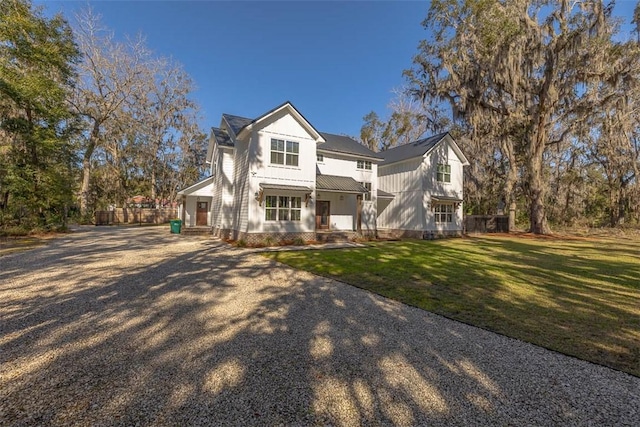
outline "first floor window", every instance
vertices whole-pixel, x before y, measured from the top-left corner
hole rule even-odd
[[[453,208],[453,204],[437,204],[434,206],[435,216],[435,223],[451,223],[453,219],[453,214],[454,210]]]
[[[301,197],[279,196],[266,196],[265,201],[265,221],[301,221]]]
[[[437,175],[437,181],[440,182],[450,183],[451,181],[451,166],[448,164],[438,164]]]
[[[371,199],[371,193],[372,189],[371,184],[370,182],[361,182],[362,186],[366,188],[368,190],[365,194],[364,192],[364,200],[366,201],[370,201]]]
[[[266,196],[265,201],[265,220],[269,221],[273,221],[277,220],[277,202],[278,196]]]

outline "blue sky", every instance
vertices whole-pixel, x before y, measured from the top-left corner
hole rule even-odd
[[[193,96],[202,108],[201,125],[207,132],[211,126],[218,126],[222,112],[253,118],[288,100],[320,131],[359,136],[363,116],[373,110],[383,117],[388,114],[386,107],[392,97],[391,90],[403,84],[402,71],[410,66],[420,40],[428,35],[420,24],[427,12],[429,1],[286,1],[232,2],[210,1],[103,1],[89,1],[94,11],[102,15],[103,21],[119,38],[140,33],[146,36],[147,44],[157,55],[171,56],[182,64],[196,83],[197,89]],[[70,21],[74,11],[86,6],[88,1],[34,1],[45,5],[47,13],[62,12]],[[618,0],[615,12],[629,22],[635,2],[631,0]]]

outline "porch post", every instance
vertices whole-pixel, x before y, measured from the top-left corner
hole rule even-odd
[[[185,216],[186,218],[185,211],[187,207],[186,205],[187,197],[183,195],[182,198],[182,210],[181,215],[182,227],[184,227],[186,226],[185,221]]]
[[[362,195],[357,195],[357,210],[356,214],[357,230],[358,233],[361,233],[362,211]]]

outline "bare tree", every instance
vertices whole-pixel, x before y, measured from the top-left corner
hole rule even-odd
[[[122,110],[127,108],[127,103],[131,101],[135,93],[143,88],[144,68],[150,57],[150,53],[146,48],[141,38],[125,43],[115,42],[113,33],[101,26],[100,17],[95,15],[89,8],[76,16],[75,35],[78,46],[83,56],[83,60],[78,67],[79,76],[74,93],[69,101],[74,111],[84,119],[85,130],[83,140],[82,167],[83,171],[80,194],[80,208],[83,215],[87,215],[91,175],[92,161],[96,148],[103,146],[110,136],[106,134],[107,126],[111,125]]]
[[[362,143],[375,151],[382,151],[396,146],[414,142],[429,133],[435,133],[443,131],[448,127],[449,121],[444,115],[441,107],[437,104],[421,102],[411,95],[407,87],[400,87],[392,90],[394,96],[387,107],[392,113],[387,119],[383,120],[373,111],[363,118],[364,123],[361,129],[361,139]]]
[[[182,155],[181,151],[190,146],[188,139],[197,137],[197,126],[198,106],[189,98],[194,86],[192,80],[179,64],[165,58],[159,58],[146,70],[147,76],[145,90],[135,98],[135,115],[138,119],[144,135],[139,155],[145,165],[146,173],[150,186],[150,198],[155,202],[157,198],[165,199],[175,196],[175,176],[179,174],[176,165]]]

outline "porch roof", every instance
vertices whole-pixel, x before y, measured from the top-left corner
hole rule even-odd
[[[316,189],[319,190],[344,193],[355,194],[367,193],[369,191],[359,183],[353,177],[348,177],[328,175],[322,175],[318,174],[316,177]]]
[[[431,198],[433,201],[440,202],[457,202],[459,203],[463,201],[463,199],[457,196],[432,195]]]
[[[176,194],[181,195],[185,195],[185,196],[190,194],[213,182],[214,176],[209,176],[194,184],[181,190]]]
[[[377,197],[383,199],[394,199],[395,197],[395,195],[384,191],[379,189],[377,191]]]
[[[269,190],[278,190],[291,191],[312,192],[311,188],[304,186],[300,186],[284,184],[264,183],[260,183],[259,185],[262,189]]]

